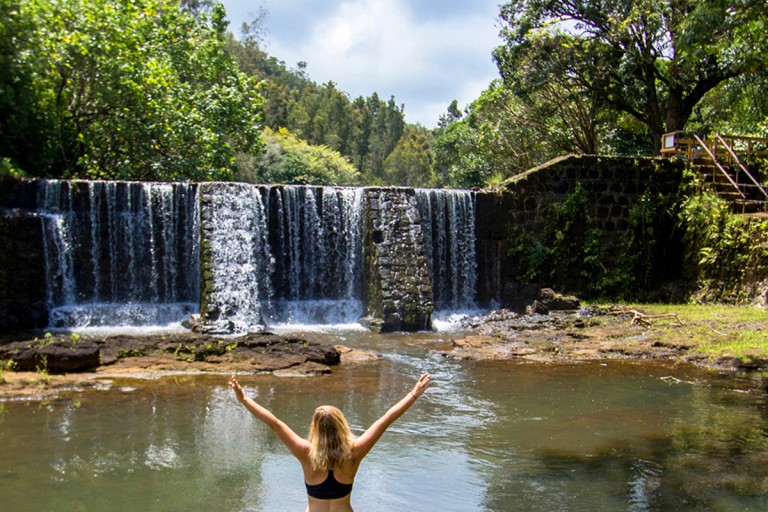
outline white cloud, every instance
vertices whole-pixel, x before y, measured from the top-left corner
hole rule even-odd
[[[495,1],[472,2],[472,12],[468,12],[467,4],[451,2],[433,5],[431,12],[419,3],[420,12],[409,0],[352,0],[320,3],[304,1],[304,11],[300,10],[298,1],[290,2],[292,11],[288,12],[284,1],[274,0],[275,9],[267,2],[268,51],[292,67],[299,61],[307,62],[309,76],[320,84],[332,80],[353,97],[370,95],[375,91],[384,99],[394,96],[399,105],[404,102],[407,120],[433,126],[452,100],[457,99],[462,107],[477,97],[497,74],[490,53],[499,43],[495,21],[498,9]],[[302,13],[293,18],[295,26],[285,21],[296,10]],[[452,6],[456,12],[445,10]],[[225,5],[239,0],[229,0]]]

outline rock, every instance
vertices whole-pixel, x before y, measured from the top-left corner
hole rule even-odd
[[[763,308],[768,308],[768,281],[764,281],[755,285],[755,296],[752,302],[754,305]]]
[[[564,296],[548,288],[543,288],[540,292],[537,300],[543,304],[550,311],[578,310],[580,307],[580,302],[578,298],[574,296]]]
[[[281,377],[308,377],[326,375],[331,373],[329,366],[311,362],[307,362],[288,368],[276,370],[272,372],[275,375]]]
[[[17,371],[45,371],[55,373],[62,373],[82,371],[97,367],[100,363],[100,350],[98,344],[88,341],[73,341],[69,339],[45,339],[12,343],[0,348],[0,357],[12,360]]]
[[[381,332],[384,321],[380,318],[376,318],[370,315],[359,318],[358,322],[364,327],[374,332]]]
[[[547,315],[549,314],[549,308],[544,304],[538,300],[534,300],[532,304],[526,307],[526,314],[530,315],[534,314]]]
[[[202,319],[199,314],[191,315],[181,322],[182,327],[186,328],[193,332],[203,332],[204,326]]]
[[[342,363],[353,362],[365,362],[381,359],[381,354],[371,350],[350,347],[342,345],[335,345],[336,350],[339,352]]]
[[[497,336],[485,335],[470,335],[461,339],[453,340],[454,349],[444,355],[450,359],[461,360],[475,360],[506,359],[514,357],[522,357],[534,354],[537,350],[525,343],[512,341],[508,342]]]
[[[580,302],[578,298],[574,296],[564,296],[548,288],[540,289],[538,296],[531,304],[526,307],[526,314],[535,314],[548,315],[550,311],[567,311],[578,310],[580,307]]]

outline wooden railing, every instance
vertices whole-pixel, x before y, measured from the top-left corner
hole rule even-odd
[[[747,195],[739,184],[723,166],[718,159],[717,148],[710,149],[708,142],[703,141],[697,134],[693,136],[698,145],[699,148],[705,152],[711,163],[726,179],[734,188],[736,193],[740,196],[742,201],[747,201]]]
[[[729,165],[733,163],[732,157],[751,164],[762,158],[768,158],[768,138],[725,135],[717,134],[714,140],[704,142],[702,146],[699,137],[680,131],[666,133],[662,137],[661,154],[665,156],[679,156],[694,161],[708,156],[703,146],[707,146],[714,155],[727,161]]]
[[[715,139],[716,143],[720,142],[727,151],[729,156],[731,165],[736,166],[744,175],[748,177],[751,182],[767,201],[768,199],[768,193],[765,186],[762,185],[745,166],[735,151],[733,142],[730,142],[723,136],[716,134]],[[750,152],[751,144],[751,140],[761,140],[756,138],[750,138],[748,148],[745,154],[748,162],[750,158],[754,158],[757,156],[754,152]],[[764,141],[768,141],[768,139],[763,139]]]
[[[768,138],[735,136],[716,134],[712,140],[704,140],[697,135],[677,131],[664,134],[661,141],[661,155],[685,159],[691,162],[704,172],[711,173],[712,179],[723,184],[729,184],[732,189],[727,194],[740,204],[744,210],[748,203],[768,211],[768,191],[765,184],[755,177],[756,171],[761,170],[764,174],[768,169]]]

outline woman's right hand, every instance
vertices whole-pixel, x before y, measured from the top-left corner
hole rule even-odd
[[[232,374],[231,379],[230,377],[229,387],[232,388],[235,393],[237,399],[241,402],[244,400],[244,392],[242,388],[237,379],[235,374]]]
[[[420,377],[411,392],[413,393],[414,397],[418,398],[425,392],[429,385],[431,380],[431,376],[425,372]]]

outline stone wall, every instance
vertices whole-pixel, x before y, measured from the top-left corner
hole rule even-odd
[[[0,253],[0,333],[13,329],[40,328],[47,324],[47,315],[43,236],[42,221],[35,212],[36,183],[32,182],[22,182],[4,178],[0,184],[0,245],[3,249]]]
[[[589,287],[588,279],[605,279],[613,274],[630,271],[652,275],[654,281],[644,283],[648,288],[684,278],[682,241],[674,208],[653,220],[654,225],[641,227],[652,231],[645,249],[650,260],[645,267],[628,269],[623,259],[628,239],[638,236],[637,212],[643,201],[657,202],[676,195],[682,180],[681,166],[676,162],[663,160],[572,156],[555,160],[511,179],[500,192],[475,192],[477,270],[477,299],[484,307],[500,299],[502,304],[510,301],[524,269],[515,255],[521,236],[542,241],[553,227],[553,212],[578,190],[583,195],[586,207],[584,222],[599,230],[602,260],[584,279],[584,268],[563,266],[539,284],[567,292],[580,293]],[[433,295],[415,191],[407,188],[370,188],[365,191],[364,245],[365,249],[365,313],[378,328],[385,330],[416,330],[428,328],[434,308]],[[35,210],[36,181],[3,180],[0,184],[0,241],[6,249],[0,259],[0,326],[3,330],[44,326],[47,315],[41,222]],[[205,235],[203,241],[203,302],[206,306],[206,283],[211,269],[205,266],[206,259]]]
[[[599,234],[599,251],[602,258],[596,271],[597,276],[579,276],[581,268],[548,268],[543,264],[548,277],[540,281],[541,285],[554,287],[570,293],[586,293],[595,278],[607,278],[626,270],[625,249],[630,238],[639,236],[637,230],[642,229],[650,237],[647,258],[654,260],[644,270],[656,272],[651,286],[680,279],[683,272],[683,248],[675,211],[656,212],[652,226],[638,226],[638,216],[644,201],[649,201],[647,210],[660,209],[660,202],[675,198],[682,181],[682,166],[677,161],[639,158],[617,158],[593,156],[568,156],[554,160],[510,179],[502,192],[494,196],[486,194],[478,196],[477,211],[478,258],[483,282],[479,292],[491,296],[495,295],[510,300],[515,291],[509,287],[519,282],[525,266],[511,256],[521,236],[533,243],[544,242],[551,230],[558,228],[555,210],[578,191],[584,202],[583,227],[596,230]],[[494,255],[500,255],[500,276],[493,278]]]
[[[607,232],[624,233],[629,227],[631,208],[645,192],[675,193],[680,185],[682,177],[682,166],[678,161],[660,159],[569,155],[556,159],[512,178],[506,184],[506,192],[512,196],[507,220],[522,228],[537,231],[545,221],[552,204],[563,202],[580,185],[589,200],[596,223]]]
[[[431,317],[434,307],[418,207],[413,189],[397,188],[367,189],[367,203],[364,246],[365,254],[365,313],[372,328],[383,331],[406,331],[425,330],[431,328]]]

